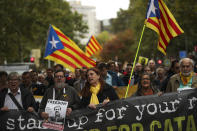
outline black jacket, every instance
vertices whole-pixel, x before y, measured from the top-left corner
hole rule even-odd
[[[106,98],[107,100],[107,98],[111,101],[119,99],[119,98],[116,93],[113,87],[107,84],[105,84],[102,91],[99,91],[99,93],[97,95],[99,102],[100,103],[102,103]],[[90,103],[91,95],[87,97],[83,97],[82,95],[82,99],[80,103],[80,107],[84,107],[83,108],[88,106]]]
[[[36,105],[35,99],[34,98],[31,92],[28,90],[24,88],[20,87],[21,93],[21,98],[23,107],[26,111],[28,108],[28,107],[32,107],[35,108],[33,109],[37,111],[38,109]],[[4,105],[6,95],[8,91],[8,89],[3,89],[0,93],[0,107],[1,109]]]

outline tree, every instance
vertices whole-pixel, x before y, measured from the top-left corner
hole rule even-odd
[[[197,9],[196,0],[189,0],[191,1],[183,0],[164,0],[164,1],[169,9],[172,13],[178,23],[185,32],[185,33],[171,40],[171,41],[167,48],[167,56],[178,56],[179,51],[182,50],[186,50],[190,53],[193,49],[193,47],[197,42],[196,37],[197,24],[196,26],[195,22],[197,19],[197,14],[196,16]],[[143,25],[144,25],[145,17],[147,9],[147,5],[149,0],[130,0],[130,5],[128,9],[129,10],[122,10],[118,13],[118,17],[112,21],[112,28],[115,33],[120,32],[127,29],[131,29],[133,33],[134,38],[134,45],[138,45]],[[141,47],[139,53],[139,55],[146,56],[150,58],[163,57],[163,53],[162,55],[157,49],[158,36],[155,32],[147,28],[146,27],[142,40]]]
[[[181,27],[184,31],[184,34],[183,34],[179,37],[172,40],[171,46],[173,47],[172,49],[170,47],[168,50],[173,53],[173,51],[176,50],[185,50],[189,52],[192,52],[194,49],[195,44],[196,46],[197,41],[196,36],[197,38],[197,31],[196,33],[197,27],[196,23],[197,19],[197,9],[196,0],[188,0],[190,1],[184,0],[167,0],[166,3],[168,7],[169,7],[172,13],[175,17],[177,21]],[[173,49],[174,48],[174,50]]]
[[[104,31],[100,33],[96,38],[101,45],[101,46],[105,45],[103,44],[110,40],[113,36],[113,35],[106,31]]]
[[[134,53],[136,49],[136,45],[135,47],[134,42],[133,34],[131,30],[126,30],[126,31],[118,33],[109,41],[103,46],[103,52],[102,50],[101,54],[103,61],[113,60],[116,57],[114,56],[118,56],[120,61],[124,62],[125,61],[131,61],[134,57]]]
[[[80,15],[76,12],[72,13],[69,5],[66,1],[60,0],[20,0],[4,0],[0,2],[0,14],[2,17],[0,23],[0,31],[2,32],[0,38],[0,64],[2,64],[5,58],[9,62],[17,62],[26,60],[30,57],[30,53],[31,49],[36,48],[40,48],[42,51],[42,55],[43,57],[47,35],[47,31],[51,23],[60,29],[68,36],[72,39],[75,38],[75,33],[80,31],[81,35],[78,37],[83,37],[83,33],[87,32],[87,26],[82,20],[82,15]]]
[[[117,18],[111,20],[112,27],[111,28],[111,29],[113,33],[117,33],[121,31],[123,31],[129,28],[130,22],[132,18],[132,16],[129,12],[129,10],[124,10],[120,9],[120,10],[117,14]]]

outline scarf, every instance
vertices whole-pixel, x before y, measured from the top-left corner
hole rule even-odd
[[[99,101],[97,95],[100,89],[100,85],[101,87],[100,82],[99,85],[98,83],[96,87],[91,86],[90,89],[91,94],[92,93],[90,101],[90,104],[95,104],[95,105],[99,104]]]
[[[187,85],[191,79],[193,75],[193,73],[194,72],[190,73],[190,75],[186,77],[185,75],[184,77],[180,71],[181,82],[182,80],[183,85]]]

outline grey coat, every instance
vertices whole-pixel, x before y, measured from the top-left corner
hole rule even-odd
[[[55,89],[55,100],[59,100],[68,101],[68,107],[72,108],[72,110],[77,109],[79,105],[80,99],[77,93],[74,88],[68,85],[66,85],[65,88],[65,93],[64,95],[63,90],[62,88],[60,92],[59,93],[57,89]],[[53,86],[52,86],[48,89],[47,89],[42,99],[39,110],[40,113],[45,111],[45,109],[48,99],[53,99]]]

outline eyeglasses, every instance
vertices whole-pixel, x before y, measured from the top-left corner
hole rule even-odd
[[[64,76],[55,76],[55,78],[64,78]]]

